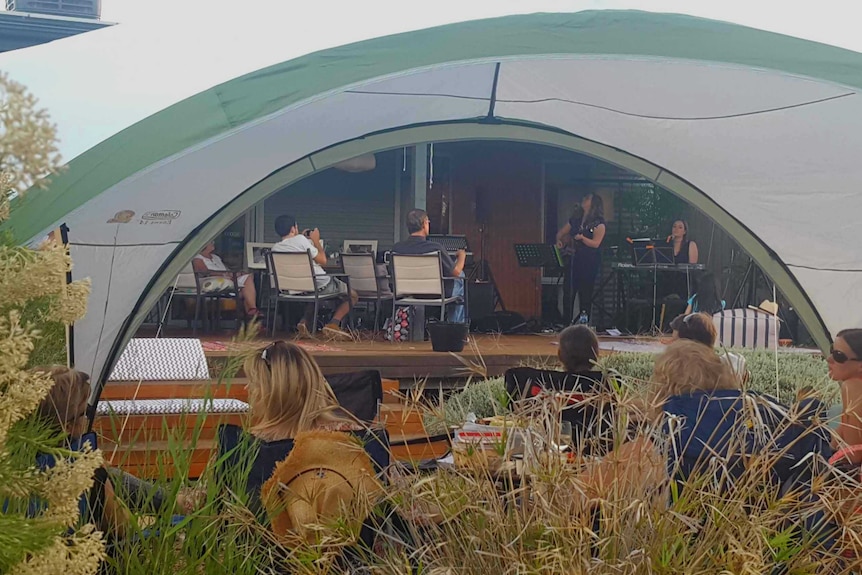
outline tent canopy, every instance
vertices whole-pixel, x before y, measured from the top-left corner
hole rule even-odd
[[[862,164],[857,157],[862,144],[862,54],[744,27],[684,16],[619,11],[513,16],[454,24],[373,39],[374,24],[360,29],[372,39],[315,52],[287,40],[281,48],[211,66],[226,49],[219,36],[203,38],[179,54],[169,37],[154,42],[148,31],[118,26],[32,49],[0,55],[0,67],[42,97],[59,123],[71,163],[46,192],[31,192],[9,222],[20,242],[33,240],[63,221],[69,226],[76,276],[93,278],[88,314],[76,327],[77,364],[102,380],[147,310],[180,269],[212,235],[261,199],[290,183],[337,162],[367,152],[424,142],[476,138],[499,138],[549,144],[593,155],[641,174],[689,200],[733,235],[784,291],[821,346],[840,328],[862,325],[862,263],[855,249],[856,215],[862,207]],[[114,215],[135,212],[124,224]]]

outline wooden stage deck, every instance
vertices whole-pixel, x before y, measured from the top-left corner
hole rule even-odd
[[[556,362],[557,348],[555,335],[513,335],[507,336],[471,335],[471,340],[461,353],[433,352],[430,341],[395,343],[382,341],[330,342],[319,340],[297,340],[296,342],[311,353],[325,374],[343,373],[368,369],[378,369],[384,378],[412,381],[437,380],[501,375],[510,367],[521,365],[552,365]],[[217,338],[205,337],[202,341],[206,356],[213,362],[237,355],[237,345]],[[262,339],[254,344],[244,344],[240,347],[265,345],[268,339]]]

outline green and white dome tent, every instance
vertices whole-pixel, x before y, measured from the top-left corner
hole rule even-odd
[[[862,213],[862,54],[740,26],[685,16],[623,11],[595,11],[570,14],[534,14],[465,22],[382,37],[372,15],[355,26],[367,40],[316,51],[339,43],[319,21],[281,23],[284,33],[264,45],[261,24],[238,25],[230,36],[192,26],[158,31],[120,25],[35,48],[0,55],[0,68],[38,94],[60,127],[70,168],[54,179],[48,192],[33,191],[9,222],[20,242],[34,241],[62,222],[70,227],[75,276],[93,278],[88,316],[76,325],[76,364],[102,382],[146,313],[184,265],[214,234],[257,202],[294,181],[360,154],[419,143],[472,139],[502,139],[547,144],[595,156],[645,176],[690,201],[733,235],[786,294],[821,347],[842,327],[862,325],[862,257],[858,252],[858,214]],[[315,31],[302,43],[290,32],[305,27]]]

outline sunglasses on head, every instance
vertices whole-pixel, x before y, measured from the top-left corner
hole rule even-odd
[[[274,341],[263,349],[260,356],[267,366],[267,367],[271,367],[270,363],[270,359],[272,351],[275,347],[279,341]]]
[[[830,349],[830,354],[832,358],[836,363],[843,364],[849,361],[860,361],[860,358],[851,358],[847,356],[843,351],[836,350],[833,345]]]

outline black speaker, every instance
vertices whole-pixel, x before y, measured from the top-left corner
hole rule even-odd
[[[489,316],[493,314],[495,310],[493,284],[490,282],[471,282],[468,286],[468,298],[470,319],[475,321]]]

